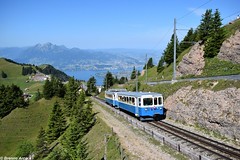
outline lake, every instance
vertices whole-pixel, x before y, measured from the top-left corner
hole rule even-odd
[[[72,77],[73,77],[78,80],[85,80],[86,82],[88,81],[90,77],[94,76],[96,80],[96,85],[103,85],[104,79],[108,71],[112,73],[114,77],[117,76],[119,80],[122,77],[127,77],[129,80],[130,74],[131,76],[132,69],[130,70],[79,70],[75,71],[69,70],[64,71],[66,74]]]

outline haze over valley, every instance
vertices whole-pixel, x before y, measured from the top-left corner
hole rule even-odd
[[[68,48],[63,45],[56,45],[48,42],[44,44],[36,44],[35,46],[18,48],[16,47],[4,48],[0,48],[0,57],[8,58],[21,63],[33,64],[35,65],[48,64],[52,65],[57,68],[64,71],[69,70],[73,71],[82,70],[132,70],[133,67],[142,68],[146,62],[146,55],[153,57],[156,61],[160,56],[161,52],[156,50],[132,49],[91,49],[91,50],[75,48]]]

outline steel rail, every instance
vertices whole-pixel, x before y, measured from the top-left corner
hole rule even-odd
[[[156,126],[161,129],[164,127],[165,129],[163,130],[171,130],[170,132],[176,136],[181,138],[185,137],[185,139],[188,138],[193,139],[193,140],[198,142],[198,145],[202,143],[201,148],[203,148],[209,151],[214,152],[214,154],[216,154],[225,158],[231,159],[232,158],[228,158],[231,157],[235,157],[233,158],[240,159],[240,150],[231,146],[221,143],[211,139],[197,134],[183,129],[165,122],[161,121],[162,122],[151,122],[152,125]],[[208,148],[207,147],[213,148],[211,150]],[[222,154],[223,152],[224,154],[224,155]],[[225,156],[228,155],[228,157]],[[217,151],[219,152],[216,152]]]

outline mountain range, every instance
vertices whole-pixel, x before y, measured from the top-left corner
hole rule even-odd
[[[0,57],[8,58],[21,63],[33,64],[35,65],[48,64],[52,65],[57,68],[63,70],[104,70],[123,69],[127,69],[135,67],[143,67],[146,62],[146,53],[156,61],[158,60],[157,55],[155,50],[126,49],[98,49],[100,50],[94,49],[94,50],[74,48],[68,48],[63,45],[56,45],[48,42],[44,44],[36,44],[35,46],[25,47],[20,48],[16,47],[0,48]]]

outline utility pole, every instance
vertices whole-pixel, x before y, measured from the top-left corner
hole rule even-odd
[[[174,55],[173,59],[174,57],[173,71],[173,77],[172,81],[175,81],[176,79],[176,18],[174,18],[174,53],[173,57]]]
[[[145,67],[146,73],[146,85],[148,81],[147,68],[148,68],[147,65],[147,53],[146,56],[146,63]]]
[[[137,69],[135,70],[136,76],[136,92],[138,92],[138,73]]]

